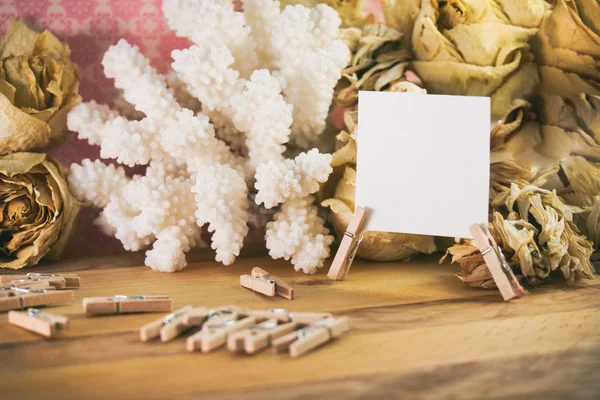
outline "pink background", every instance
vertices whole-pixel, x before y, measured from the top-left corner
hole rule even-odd
[[[105,77],[100,63],[104,51],[121,38],[125,38],[130,42],[139,46],[141,51],[152,60],[154,66],[162,72],[169,69],[171,61],[170,53],[173,49],[187,47],[190,43],[185,39],[176,37],[168,28],[161,11],[162,0],[0,0],[0,35],[4,36],[12,19],[20,17],[36,30],[48,29],[71,46],[73,62],[77,63],[81,80],[80,93],[85,101],[93,100],[110,104],[114,94],[113,82]],[[79,232],[64,253],[64,257],[88,256],[124,252],[119,242],[100,233],[92,222],[97,214],[96,210],[86,209],[81,213]],[[97,147],[91,146],[72,135],[67,143],[49,152],[68,166],[85,158],[98,158],[99,154]]]

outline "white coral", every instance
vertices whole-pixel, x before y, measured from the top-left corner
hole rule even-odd
[[[80,104],[73,108],[69,113],[67,119],[68,126],[71,131],[75,131],[79,133],[79,137],[86,140],[93,145],[99,145],[101,144],[106,122],[119,116],[118,112],[111,110],[107,105],[99,105],[94,101]]]
[[[138,48],[121,39],[116,45],[110,47],[103,57],[102,63],[106,77],[115,79],[115,87],[123,90],[123,97],[139,111],[143,112],[147,117],[153,119],[164,118],[180,108],[172,92],[167,86],[166,79],[152,68],[148,59],[140,53]]]
[[[292,132],[297,145],[305,148],[309,147],[323,131],[331,102],[334,87],[341,76],[341,71],[350,61],[350,52],[342,40],[338,38],[338,29],[342,21],[334,10],[322,3],[313,8],[306,8],[300,5],[289,6],[284,9],[272,30],[271,39],[272,53],[275,57],[273,63],[276,70],[275,74],[279,79],[287,101],[294,106],[294,121]]]
[[[285,160],[281,162],[269,161],[259,166],[256,173],[256,182],[255,186],[258,191],[255,200],[257,204],[263,204],[268,209],[286,201],[304,197],[319,190],[319,184],[325,182],[332,171],[330,164],[332,159],[331,154],[320,154],[316,148],[305,153],[302,153],[292,160]]]
[[[146,265],[160,271],[178,271],[186,266],[186,252],[201,243],[201,227],[208,225],[217,261],[230,265],[239,254],[248,231],[248,220],[262,224],[274,211],[264,210],[284,203],[267,230],[267,243],[273,257],[291,259],[296,268],[311,273],[322,266],[332,240],[310,196],[331,173],[331,156],[314,149],[287,161],[284,154],[296,154],[317,142],[324,128],[335,85],[348,60],[349,51],[338,37],[339,17],[330,7],[320,5],[312,9],[301,6],[288,7],[281,13],[278,0],[246,0],[244,13],[236,11],[230,0],[163,0],[163,11],[171,28],[194,42],[190,48],[173,51],[173,72],[166,77],[157,73],[137,47],[122,39],[105,53],[102,63],[106,74],[122,92],[121,106],[128,110],[126,116],[94,102],[78,105],[68,115],[68,126],[89,142],[100,146],[100,155],[126,165],[145,165],[145,174],[126,178],[123,168],[87,160],[72,166],[70,182],[77,198],[103,209],[95,222],[106,233],[117,237],[127,250],[135,251],[153,246],[146,253]],[[256,193],[247,190],[254,185]]]
[[[111,164],[107,165],[99,160],[92,161],[88,159],[83,159],[80,165],[76,164],[72,165],[68,180],[74,196],[81,201],[86,201],[95,207],[102,208],[106,207],[111,196],[116,193],[121,193],[124,188],[129,182],[129,178],[125,174],[123,167],[116,167]]]
[[[274,258],[290,259],[296,270],[301,270],[311,275],[324,265],[324,261],[330,255],[329,248],[334,239],[324,225],[324,221],[317,214],[318,208],[313,205],[314,199],[312,195],[288,201],[284,204],[279,212],[275,214],[274,220],[267,224],[266,243],[270,255]]]
[[[173,58],[172,68],[177,72],[180,79],[186,83],[190,92],[202,102],[203,106],[211,110],[218,110],[227,116],[231,115],[229,100],[233,94],[237,93],[241,88],[243,81],[239,79],[239,72],[232,68],[235,60],[227,46],[202,48],[195,45],[187,49],[175,50],[171,53]]]
[[[162,9],[170,28],[174,30],[177,35],[189,38],[198,46],[202,48],[219,47],[225,47],[229,49],[234,59],[236,69],[241,72],[243,77],[249,77],[252,71],[258,67],[258,62],[255,50],[256,46],[250,34],[250,28],[245,23],[244,14],[234,11],[233,1],[225,0],[164,0]]]
[[[202,226],[208,222],[208,230],[214,233],[212,239],[212,246],[216,251],[216,260],[228,265],[232,263],[239,254],[242,247],[244,238],[248,232],[248,197],[247,188],[244,178],[237,171],[226,165],[215,164],[204,168],[198,172],[195,185],[192,190],[195,194],[197,209],[196,216],[198,225]]]
[[[226,100],[233,94],[241,91],[245,81],[257,67],[258,59],[279,81],[283,97],[293,108],[293,119],[292,132],[295,143],[302,148],[308,148],[315,143],[324,129],[332,98],[334,88],[350,58],[350,51],[339,37],[339,28],[341,20],[335,10],[322,3],[310,9],[301,5],[289,6],[279,13],[279,2],[268,0],[249,0],[245,2],[245,13],[235,12],[232,3],[226,0],[164,0],[163,9],[169,25],[178,35],[190,38],[196,44],[189,49],[173,52],[174,63],[173,67],[179,74],[180,79],[186,82],[191,92],[209,109],[216,110],[229,117],[233,117],[234,112]],[[254,51],[255,57],[247,56],[248,51]]]
[[[289,140],[290,126],[292,122],[292,107],[284,101],[278,81],[270,75],[268,70],[263,69],[254,72],[250,80],[245,83],[245,90],[233,96],[230,101],[234,110],[233,121],[236,127],[247,134],[246,144],[252,168],[270,160],[283,161],[284,144]]]

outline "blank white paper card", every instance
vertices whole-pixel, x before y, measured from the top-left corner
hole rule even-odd
[[[364,230],[471,238],[468,228],[473,222],[487,225],[490,176],[490,99],[486,97],[431,95],[415,93],[360,91],[359,95],[358,114],[356,205],[368,210]]]

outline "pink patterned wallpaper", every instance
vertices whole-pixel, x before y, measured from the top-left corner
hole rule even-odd
[[[80,91],[84,101],[94,100],[109,104],[114,94],[113,82],[105,77],[100,63],[104,51],[121,38],[125,38],[132,43],[138,45],[144,54],[151,58],[156,68],[163,71],[168,68],[171,61],[170,53],[173,49],[189,46],[187,40],[175,36],[168,28],[161,12],[161,0],[0,0],[0,35],[4,36],[12,19],[19,16],[36,30],[48,29],[70,45],[73,61],[77,63],[81,80]],[[98,212],[87,208],[81,213],[79,232],[64,253],[64,257],[89,256],[124,252],[119,242],[102,234],[92,222]],[[68,166],[85,158],[96,158],[100,155],[97,148],[77,139],[76,135],[72,135],[64,145],[54,149],[50,153]]]
[[[105,77],[100,63],[105,50],[121,38],[125,38],[130,42],[139,46],[142,52],[152,60],[156,68],[163,72],[169,68],[172,49],[188,47],[190,43],[185,39],[176,37],[168,28],[161,11],[162,0],[0,0],[0,36],[4,36],[12,19],[16,17],[23,19],[32,27],[38,30],[48,29],[71,46],[73,62],[77,62],[81,79],[80,91],[84,101],[94,100],[110,104],[114,94],[113,83]],[[65,257],[89,256],[115,253],[124,251],[118,240],[102,235],[92,222],[98,212],[88,209],[81,212],[79,232],[64,253]],[[68,142],[50,152],[67,166],[86,158],[97,158],[99,154],[98,149],[72,135]],[[377,10],[378,0],[371,0]]]

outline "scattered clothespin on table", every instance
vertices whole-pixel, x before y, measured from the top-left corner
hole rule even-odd
[[[222,346],[226,343],[228,335],[256,324],[257,320],[255,317],[245,317],[238,319],[240,315],[236,312],[228,313],[212,313],[204,322],[200,331],[193,335],[187,338],[186,345],[188,351],[193,352],[199,349],[204,353],[209,352]]]
[[[348,273],[363,237],[360,233],[366,217],[366,210],[360,207],[356,207],[355,211],[345,232],[341,242],[328,273],[328,277],[333,280],[343,280]]]
[[[505,301],[530,294],[522,287],[512,271],[505,258],[500,247],[499,247],[491,234],[483,227],[478,224],[473,224],[468,228],[473,236],[473,243],[481,252],[491,274],[502,296]]]
[[[186,320],[187,312],[193,309],[192,305],[188,305],[166,316],[152,322],[140,328],[140,339],[145,342],[160,336],[161,342],[168,342],[182,333],[190,329],[192,325],[187,323]]]
[[[51,281],[53,280],[57,280],[61,278],[65,281],[63,288],[67,289],[80,288],[81,282],[80,277],[76,274],[65,274],[43,273],[28,273],[27,276],[30,279],[43,279],[41,280],[47,279]]]
[[[239,311],[240,314],[246,316],[254,317],[259,321],[271,319],[274,319],[280,322],[288,322],[291,320],[290,316],[290,312],[284,309],[278,308],[271,308],[266,310],[253,310],[243,309]]]
[[[48,280],[34,279],[17,279],[9,282],[4,283],[0,283],[0,288],[5,288],[16,287],[26,289],[37,289],[54,290],[55,288],[51,286]]]
[[[18,309],[69,302],[74,300],[74,292],[70,290],[57,290],[35,289],[29,289],[17,287],[0,288],[0,311],[4,311]]]
[[[26,311],[10,311],[8,314],[8,319],[9,323],[49,338],[55,336],[57,332],[68,329],[69,321],[68,317],[51,313],[41,311],[34,308],[30,308]]]
[[[233,352],[243,352],[247,354],[253,354],[262,350],[281,338],[299,329],[301,331],[311,324],[317,324],[321,321],[332,318],[332,314],[328,313],[300,312],[292,312],[282,309],[270,309],[266,311],[247,310],[240,312],[244,315],[253,316],[259,321],[265,319],[264,321],[228,335],[227,342],[228,349]]]
[[[338,337],[349,329],[347,318],[335,318],[329,313],[301,312],[290,312],[284,309],[253,310],[232,306],[213,308],[187,306],[140,328],[140,337],[143,342],[160,336],[163,342],[168,341],[194,327],[200,327],[199,331],[186,339],[186,349],[191,352],[198,350],[206,353],[226,345],[230,351],[238,353],[254,354],[271,345],[276,353],[289,350],[291,357],[296,357]]]
[[[254,267],[250,276],[246,274],[240,276],[240,285],[244,287],[265,295],[271,297],[275,296],[276,294],[287,299],[293,299],[294,292],[291,286],[281,279],[276,277],[264,270],[258,267]]]
[[[169,296],[137,295],[117,295],[110,297],[105,297],[83,298],[83,308],[86,313],[92,315],[104,315],[130,313],[155,312],[168,312],[172,311],[172,301]]]
[[[233,352],[243,352],[249,354],[253,354],[269,346],[271,342],[297,329],[298,324],[295,322],[287,322],[281,323],[276,319],[269,319],[228,335],[227,342],[228,349]]]
[[[312,350],[340,336],[350,329],[347,317],[335,318],[330,317],[318,321],[299,330],[280,337],[272,342],[273,353],[279,353],[289,351],[290,357],[295,358]]]
[[[0,275],[0,283],[6,283],[16,281],[18,281],[24,284],[28,281],[36,282],[45,281],[51,286],[56,289],[71,289],[80,287],[80,277],[75,274],[64,274],[42,273],[28,273],[25,275]]]

